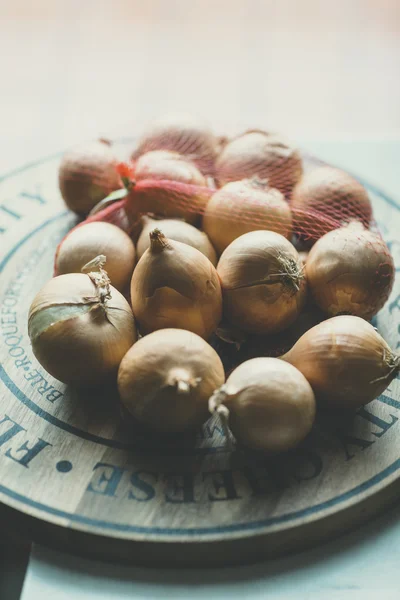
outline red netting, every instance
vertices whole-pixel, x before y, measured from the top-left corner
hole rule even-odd
[[[149,213],[168,218],[186,218],[191,221],[195,221],[201,228],[201,217],[205,213],[208,201],[218,190],[207,185],[201,186],[163,179],[159,180],[146,179],[136,182],[133,188],[124,200],[116,202],[98,213],[88,217],[88,221],[105,220],[121,226],[124,230],[128,230],[141,214]],[[291,198],[286,198],[292,217],[292,233],[309,246],[326,233],[354,220],[360,221],[365,227],[376,231],[376,225],[372,215],[372,210],[368,209],[349,193],[341,190],[333,190],[323,199],[317,197],[304,207],[291,203]],[[223,227],[239,221],[251,230],[264,229],[283,230],[287,228],[286,221],[272,210],[268,215],[268,208],[275,205],[274,197],[266,194],[264,198],[240,195],[226,191],[225,202],[214,209],[214,216],[220,219]],[[134,179],[134,163],[131,163],[131,171]],[[327,169],[318,165],[314,169]],[[125,222],[128,214],[130,226]]]
[[[81,153],[78,161],[64,171],[64,179],[69,176],[73,182],[91,182],[98,193],[98,187],[103,189],[103,199],[108,192],[124,182],[130,189],[126,196],[108,204],[100,203],[82,224],[95,221],[108,221],[130,233],[135,240],[140,230],[140,217],[147,213],[158,217],[183,219],[204,230],[219,254],[233,240],[246,232],[267,229],[280,233],[293,242],[298,249],[307,250],[324,235],[354,221],[360,223],[359,239],[363,228],[374,232],[364,243],[374,251],[377,257],[375,276],[370,281],[370,287],[383,288],[382,297],[377,303],[381,306],[386,300],[391,287],[382,285],[384,278],[393,279],[393,262],[388,249],[377,231],[368,194],[360,182],[344,171],[329,166],[309,156],[303,155],[280,136],[258,130],[251,130],[230,140],[215,137],[210,132],[192,124],[178,130],[171,125],[152,128],[132,152],[132,160],[120,164],[108,146],[104,152],[103,146],[88,157]],[[110,160],[115,178],[110,176]]]

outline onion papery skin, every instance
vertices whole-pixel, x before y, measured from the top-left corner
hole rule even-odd
[[[272,188],[260,180],[255,179],[230,182],[214,193],[207,205],[203,216],[202,227],[209,237],[215,247],[220,254],[224,251],[226,247],[238,237],[246,233],[263,229],[274,231],[281,234],[286,238],[290,238],[292,233],[292,220],[290,208],[280,191]]]
[[[139,261],[132,276],[131,287],[131,299],[133,312],[138,322],[141,333],[146,334],[159,329],[170,328],[186,329],[208,339],[217,327],[222,315],[222,298],[220,282],[216,270],[210,261],[198,250],[180,242],[169,240],[157,229],[150,233],[154,238],[150,247]]]
[[[127,199],[127,210],[135,217],[130,220],[135,220],[141,214],[151,213],[167,218],[181,218],[191,223],[195,223],[204,209],[213,190],[209,189],[205,178],[193,163],[177,153],[162,151],[155,151],[142,155],[136,162],[134,168],[135,185]]]
[[[256,176],[262,179],[266,179],[271,187],[276,188],[282,192],[285,196],[289,196],[293,188],[300,179],[302,174],[302,160],[299,151],[295,148],[280,135],[259,130],[249,130],[228,142],[222,150],[216,162],[216,179],[220,187],[229,182],[250,178]]]
[[[59,169],[59,185],[62,196],[68,208],[81,216],[86,216],[93,207],[111,192],[121,187],[121,179],[116,169],[117,159],[109,142],[103,140],[99,140],[71,150],[62,157]]]
[[[262,357],[248,360],[235,369],[228,378],[222,389],[223,404],[229,411],[228,424],[238,442],[246,447],[272,455],[292,449],[300,443],[311,430],[315,417],[316,407],[314,394],[305,377],[295,368],[287,364],[290,368],[282,368],[279,359]]]
[[[152,333],[140,339],[128,352],[121,362],[118,375],[118,386],[122,403],[135,420],[154,431],[162,433],[179,433],[197,428],[209,417],[208,408],[208,399],[216,388],[223,384],[225,378],[223,366],[216,352],[201,338],[195,334],[184,330],[174,329],[165,329]]]
[[[260,335],[277,333],[287,328],[296,320],[306,302],[307,286],[297,252],[292,244],[280,234],[269,231],[249,232],[238,238],[227,247],[220,258],[217,269],[221,282],[224,304],[224,315],[230,323],[248,333]]]
[[[137,253],[139,260],[150,245],[150,240],[149,235],[152,229],[157,227],[162,230],[167,238],[184,243],[195,248],[207,257],[215,267],[217,263],[217,256],[215,250],[210,241],[206,233],[200,231],[190,224],[182,220],[172,219],[166,219],[156,220],[149,217],[144,217],[143,220],[144,225],[137,243]]]
[[[394,353],[373,326],[361,318],[353,316],[338,316],[322,322],[305,333],[292,348],[281,358],[300,370],[309,382],[314,391],[318,404],[325,408],[353,411],[378,397],[383,392],[398,373],[400,366],[400,357]]]
[[[395,271],[393,259],[387,246],[380,236],[363,228],[360,223],[354,223],[328,233],[315,243],[307,258],[305,270],[310,289],[314,302],[327,316],[336,316],[342,314],[348,314],[358,316],[369,320],[383,307],[389,296],[393,286]]]
[[[136,327],[130,306],[120,292],[110,285],[110,298],[102,303],[97,287],[87,274],[73,274],[59,275],[50,280],[35,297],[30,308],[28,322],[28,332],[31,340],[33,352],[40,363],[53,377],[67,384],[78,386],[96,386],[112,380],[116,375],[120,362],[127,351],[137,339]]]

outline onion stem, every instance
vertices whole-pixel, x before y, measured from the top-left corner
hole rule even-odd
[[[226,438],[226,444],[230,452],[233,448],[232,441],[229,426],[229,409],[222,403],[227,399],[228,393],[226,390],[226,386],[224,383],[219,389],[215,390],[209,400],[209,412],[212,414],[216,413],[218,415],[225,438]]]
[[[165,248],[169,248],[170,246],[167,239],[163,233],[157,228],[156,228],[149,233],[151,243],[150,248],[153,253],[157,253],[162,252]]]
[[[194,388],[201,382],[201,378],[193,378],[189,372],[185,369],[181,368],[176,368],[171,371],[167,380],[167,387],[176,387],[178,394],[185,394],[190,392]]]
[[[391,353],[387,358],[385,348],[383,351],[383,355],[382,359],[384,363],[388,366],[389,372],[383,376],[370,381],[370,385],[376,383],[380,381],[383,381],[390,377],[396,372],[400,372],[400,355],[396,355]]]

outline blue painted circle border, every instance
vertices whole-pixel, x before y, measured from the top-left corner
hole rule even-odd
[[[0,492],[11,499],[46,513],[50,515],[66,519],[74,523],[122,533],[156,534],[168,537],[179,536],[187,537],[245,531],[251,531],[296,520],[333,507],[345,501],[366,491],[400,469],[400,457],[385,469],[370,479],[340,495],[322,503],[297,511],[273,518],[241,524],[226,525],[219,527],[190,528],[182,529],[133,526],[109,522],[69,513],[35,501],[0,484]],[[120,443],[98,437],[68,425],[39,408],[13,383],[0,364],[0,377],[16,398],[24,403],[37,414],[49,422],[73,434],[88,440],[118,448]],[[0,264],[0,274],[11,258],[22,245],[44,227],[67,214],[63,211],[40,225],[21,240],[9,251]],[[400,211],[400,205],[383,191],[355,175],[363,185],[390,205]],[[10,177],[45,163],[59,156],[58,154],[33,163],[0,177],[0,183]],[[127,449],[123,443],[120,448]],[[205,450],[220,450],[210,448]]]

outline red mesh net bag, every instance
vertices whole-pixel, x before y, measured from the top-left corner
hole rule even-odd
[[[79,227],[91,222],[103,221],[117,225],[137,241],[141,232],[143,215],[150,215],[155,219],[180,219],[205,232],[223,264],[235,243],[240,255],[239,237],[252,232],[272,232],[283,237],[293,250],[284,245],[273,250],[281,259],[281,267],[272,274],[267,266],[262,277],[250,259],[239,266],[236,275],[236,286],[256,291],[266,285],[285,285],[294,296],[307,288],[292,315],[282,327],[265,327],[254,321],[250,326],[237,310],[224,312],[224,320],[217,332],[216,345],[229,366],[254,355],[278,356],[289,348],[304,331],[324,318],[341,314],[353,314],[370,320],[388,299],[394,281],[394,264],[388,248],[377,230],[368,193],[361,183],[347,173],[301,153],[280,135],[259,130],[249,130],[231,139],[214,136],[211,132],[191,123],[178,127],[169,123],[151,128],[133,150],[129,160],[122,163],[101,152],[101,162],[85,161],[85,176],[76,174],[71,179],[83,181],[86,195],[90,181],[93,207]],[[224,293],[229,297],[230,265],[218,267]],[[241,253],[251,256],[251,242]]]

